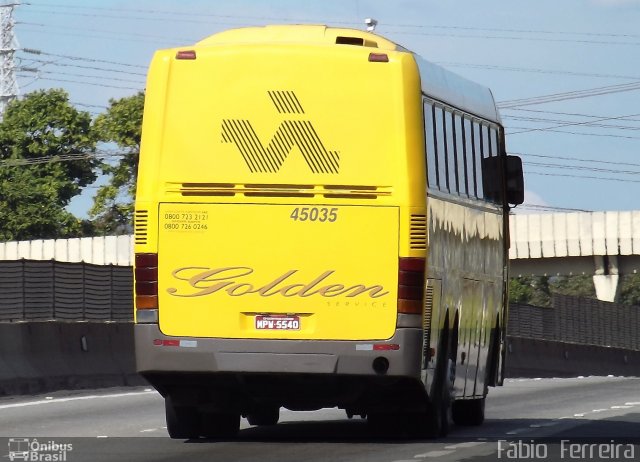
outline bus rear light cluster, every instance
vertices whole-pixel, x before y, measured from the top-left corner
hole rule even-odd
[[[154,253],[140,253],[135,255],[135,304],[137,310],[158,309],[158,255]]]
[[[423,302],[425,279],[425,266],[426,262],[424,258],[420,258],[400,257],[399,262],[398,289],[398,313],[411,314],[422,314],[423,310]]]

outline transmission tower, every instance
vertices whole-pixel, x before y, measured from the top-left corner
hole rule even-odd
[[[0,119],[1,121],[7,105],[11,100],[17,97],[19,89],[15,73],[15,68],[14,55],[18,45],[14,32],[14,28],[15,22],[13,18],[13,9],[20,4],[17,3],[0,5]]]

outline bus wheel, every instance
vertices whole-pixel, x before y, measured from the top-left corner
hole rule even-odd
[[[174,439],[190,439],[199,437],[200,429],[200,422],[199,415],[196,408],[192,406],[175,406],[170,396],[165,397],[165,408],[167,428],[170,437]]]
[[[279,407],[274,407],[272,408],[265,408],[258,411],[247,414],[247,419],[250,425],[258,426],[262,426],[277,425],[279,418]]]
[[[451,428],[452,416],[452,392],[455,375],[455,363],[452,359],[447,359],[443,362],[439,382],[436,389],[438,391],[429,404],[427,410],[426,420],[424,428],[424,436],[428,438],[435,438],[447,436]]]
[[[480,425],[484,422],[485,412],[485,399],[483,398],[476,399],[455,401],[452,406],[452,414],[454,423],[458,425],[469,426],[476,426]]]
[[[240,427],[240,413],[230,412],[205,412],[201,414],[201,420],[202,428],[201,432],[203,437],[212,439],[225,438],[232,438],[236,436]]]

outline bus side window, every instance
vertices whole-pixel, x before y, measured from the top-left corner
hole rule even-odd
[[[438,160],[436,146],[434,119],[434,106],[425,100],[424,107],[425,140],[428,187],[438,188]]]
[[[473,126],[473,136],[474,154],[475,170],[476,186],[477,188],[476,193],[476,197],[483,200],[484,196],[482,176],[482,138],[481,125],[474,121]]]
[[[468,195],[467,180],[466,146],[464,140],[464,127],[462,118],[458,113],[454,117],[455,139],[456,156],[457,166],[458,166],[457,173],[459,184],[459,193],[462,195]]]
[[[483,184],[486,198],[493,202],[502,203],[502,192],[503,188],[502,169],[502,158],[498,155],[497,130],[493,128],[486,127],[485,133],[486,135],[486,151],[483,157]]]
[[[438,167],[439,189],[442,191],[449,191],[447,161],[445,136],[444,115],[444,110],[436,106],[435,114],[436,151]]]
[[[457,160],[455,146],[455,131],[453,121],[454,116],[452,112],[446,111],[445,116],[446,141],[447,145],[448,168],[449,180],[449,189],[452,194],[458,194],[459,190],[459,182],[457,174],[458,173]]]
[[[464,118],[463,122],[464,124],[464,134],[466,161],[467,189],[470,197],[476,197],[477,193],[476,191],[475,162],[473,140],[472,123],[470,119]]]

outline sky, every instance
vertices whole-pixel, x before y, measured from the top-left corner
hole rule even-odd
[[[139,0],[135,2],[115,0],[30,0],[14,9],[16,39],[21,49],[15,54],[21,95],[40,88],[64,88],[77,108],[97,114],[105,110],[110,99],[132,95],[144,88],[146,70],[155,49],[188,45],[217,32],[235,27],[288,23],[310,23],[365,29],[364,18],[375,18],[378,22],[376,32],[433,62],[491,88],[502,114],[507,136],[507,152],[523,157],[526,188],[525,203],[517,209],[524,212],[561,211],[640,210],[640,7],[640,0],[482,0],[270,0]],[[69,209],[78,216],[86,216],[95,185],[73,201]]]

